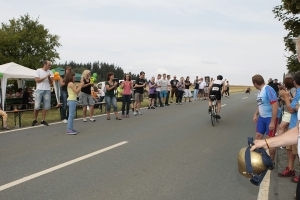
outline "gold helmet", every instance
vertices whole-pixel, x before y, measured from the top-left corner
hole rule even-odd
[[[244,176],[248,178],[252,178],[252,174],[258,174],[260,174],[266,170],[267,168],[264,163],[262,158],[262,154],[254,151],[250,151],[251,164],[252,166],[253,171],[250,175],[247,171],[246,166],[246,162],[245,155],[247,147],[244,147],[239,151],[237,159],[238,159],[238,165],[239,173]]]

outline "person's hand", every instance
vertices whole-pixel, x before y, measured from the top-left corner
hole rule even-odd
[[[297,102],[296,106],[296,110],[300,109],[299,108],[299,104]]]
[[[116,80],[114,83],[114,86],[117,86],[118,82]]]
[[[283,86],[278,85],[279,90],[285,90],[287,89]]]
[[[257,115],[254,115],[253,120],[254,123],[257,123],[258,119]]]
[[[275,123],[274,122],[270,122],[269,126],[269,130],[274,130],[275,126]]]
[[[267,149],[268,148],[266,144],[265,140],[254,140],[254,145],[251,146],[250,151],[252,151],[259,148]]]
[[[285,90],[280,90],[279,95],[284,99],[288,99],[289,97],[289,92]]]

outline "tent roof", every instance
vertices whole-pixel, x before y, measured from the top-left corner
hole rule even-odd
[[[0,65],[0,72],[3,73],[3,77],[9,79],[34,79],[35,77],[35,70],[31,69],[15,63],[13,62],[11,62],[6,64]]]
[[[61,68],[54,68],[54,69],[57,73],[58,71],[60,76],[64,75],[65,71],[65,69]],[[81,78],[81,74],[77,73],[75,73],[76,80],[74,81],[79,82]]]

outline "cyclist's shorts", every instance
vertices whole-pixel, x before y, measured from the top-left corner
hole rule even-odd
[[[256,128],[256,132],[261,134],[265,134],[271,137],[274,137],[276,133],[277,128],[278,118],[276,118],[274,126],[276,127],[272,130],[269,130],[269,125],[271,121],[271,117],[264,118],[260,116],[259,115]]]
[[[210,91],[209,95],[215,95],[217,100],[221,100],[221,93],[219,92],[214,91]]]

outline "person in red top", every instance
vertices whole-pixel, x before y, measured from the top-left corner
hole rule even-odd
[[[129,118],[129,109],[131,102],[131,93],[133,86],[133,84],[131,80],[131,75],[129,74],[125,74],[124,79],[124,80],[120,86],[122,89],[123,87],[122,100],[122,116],[124,119],[125,115],[125,103],[126,105],[126,118]]]

